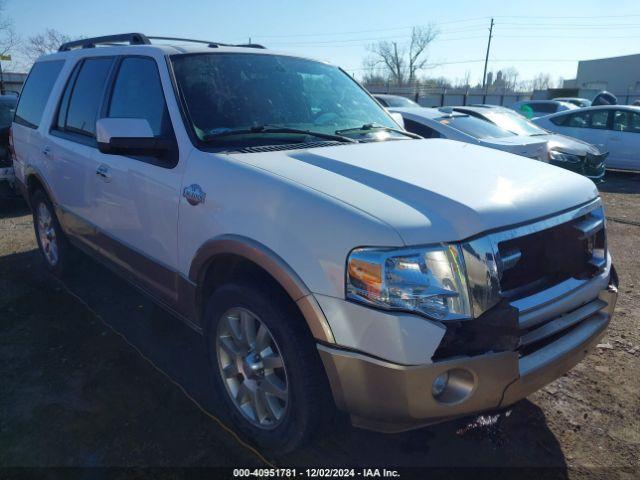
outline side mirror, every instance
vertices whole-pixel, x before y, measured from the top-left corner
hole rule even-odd
[[[404,120],[401,114],[396,112],[389,112],[389,113],[391,116],[399,126],[403,129],[405,128]]]
[[[147,120],[139,118],[102,118],[96,121],[96,137],[99,151],[106,154],[127,155],[133,155],[160,156],[172,148],[172,142],[154,136],[153,132]]]

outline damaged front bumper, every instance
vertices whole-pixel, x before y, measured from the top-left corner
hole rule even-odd
[[[488,351],[478,354],[472,350],[464,355],[439,359],[428,365],[400,365],[361,353],[323,345],[317,345],[327,373],[335,401],[339,408],[351,414],[353,425],[382,432],[400,432],[455,418],[511,405],[559,377],[579,363],[601,338],[613,314],[617,298],[617,277],[609,259],[607,267],[601,275],[571,290],[554,290],[511,304],[517,312],[519,332],[516,348],[506,351]],[[443,375],[448,378],[447,388],[440,392],[433,389]]]

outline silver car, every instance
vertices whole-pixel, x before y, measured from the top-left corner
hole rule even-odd
[[[390,111],[400,113],[404,121],[405,129],[426,138],[445,138],[505,151],[537,160],[546,161],[547,155],[547,140],[533,137],[520,136],[491,123],[467,114],[456,112],[450,107],[443,107],[439,108],[408,108],[390,109]]]
[[[510,109],[497,106],[484,105],[480,106],[474,106],[454,107],[454,111],[474,116],[478,118],[492,123],[517,135],[548,141],[548,162],[552,164],[584,175],[596,182],[604,180],[605,170],[605,161],[608,154],[602,151],[596,146],[580,140],[563,135],[554,133],[544,129]]]

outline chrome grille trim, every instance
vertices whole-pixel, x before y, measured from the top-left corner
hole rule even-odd
[[[583,280],[569,279],[548,289],[530,296],[511,302],[511,305],[519,310],[519,328],[528,329],[576,308],[597,298],[600,291],[606,289],[609,282],[611,264],[609,259],[608,265],[602,273],[590,280]]]
[[[597,299],[571,312],[564,314],[521,336],[520,342],[520,346],[526,346],[540,341],[563,331],[573,326],[607,307],[607,303],[601,300]]]

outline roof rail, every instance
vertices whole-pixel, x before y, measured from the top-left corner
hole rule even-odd
[[[165,40],[174,41],[187,42],[205,44],[211,47],[226,46],[232,46],[230,45],[219,42],[202,40],[184,38],[174,37],[151,36],[146,38],[150,40]]]
[[[250,43],[244,44],[231,44],[214,41],[210,41],[194,39],[172,37],[148,36],[147,38],[150,40],[164,40],[186,42],[205,44],[212,48],[223,47],[255,48],[263,49],[267,48],[259,44]]]
[[[266,47],[260,44],[252,43],[248,43],[244,44],[237,44],[232,46],[244,48],[249,48],[266,49]]]
[[[64,43],[59,47],[58,51],[69,51],[75,48],[94,48],[98,45],[114,45],[125,42],[131,45],[147,45],[151,44],[151,40],[164,40],[205,44],[212,48],[222,47],[220,46],[232,47],[251,48],[266,49],[261,45],[252,43],[233,45],[220,42],[192,39],[172,37],[152,36],[147,36],[141,33],[128,33],[98,37],[88,38]]]
[[[64,43],[59,47],[58,51],[68,51],[77,48],[93,48],[100,44],[107,45],[117,43],[128,42],[129,45],[147,45],[151,43],[146,35],[139,33],[127,33],[123,34],[120,34],[82,39]]]

